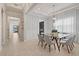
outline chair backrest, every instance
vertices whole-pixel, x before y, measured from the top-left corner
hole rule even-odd
[[[51,41],[50,36],[46,35],[44,35],[44,40],[47,44],[51,45],[52,39]]]
[[[71,35],[66,38],[69,39],[65,42],[68,44],[69,44],[73,43],[75,39],[75,35]]]
[[[72,35],[71,43],[72,42],[74,42],[76,35]]]
[[[39,33],[38,36],[39,41],[43,41],[43,38]]]
[[[58,32],[54,32],[52,33],[53,37],[58,37]]]

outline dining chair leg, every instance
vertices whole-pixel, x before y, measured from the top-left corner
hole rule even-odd
[[[71,45],[69,45],[69,49],[72,50]]]
[[[64,47],[64,44],[61,46]]]
[[[72,43],[73,48],[74,47],[74,43]]]
[[[49,53],[51,50],[51,46],[49,44]]]
[[[45,49],[47,45],[47,42],[44,47]]]
[[[54,48],[56,51],[56,47],[54,43]]]
[[[68,52],[69,54],[70,52],[69,47],[70,46],[66,45]]]
[[[40,40],[38,43],[39,46],[40,42]]]
[[[72,51],[73,50],[73,46],[71,44],[70,46],[70,50]]]
[[[58,49],[60,53],[60,46],[58,46]]]
[[[60,53],[60,49],[62,45],[61,42],[58,48],[58,49]]]
[[[57,39],[56,38],[56,43],[59,51],[60,53],[60,47],[59,47]]]
[[[41,42],[41,47],[43,47],[43,42]]]

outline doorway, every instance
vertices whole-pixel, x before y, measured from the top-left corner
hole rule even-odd
[[[20,18],[14,17],[10,17],[10,15],[8,18],[9,22],[9,40],[11,43],[15,43],[19,41],[19,26]]]
[[[44,21],[43,21],[39,23],[39,34],[44,36]]]

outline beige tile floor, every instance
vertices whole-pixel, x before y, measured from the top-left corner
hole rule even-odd
[[[13,39],[10,39],[7,43],[9,44],[5,44],[7,45],[3,47],[2,51],[0,51],[0,55],[3,56],[72,56],[70,55],[74,56],[78,56],[79,54],[79,45],[77,44],[75,44],[75,46],[73,50],[70,54],[68,53],[66,47],[62,48],[60,52],[56,49],[56,51],[53,47],[52,45],[51,51],[49,54],[48,49],[48,48],[45,49],[40,46],[36,45],[38,44],[38,40],[37,39],[33,40],[30,40],[32,39],[25,41],[27,42],[22,42],[18,40],[18,38],[17,33],[14,33]]]

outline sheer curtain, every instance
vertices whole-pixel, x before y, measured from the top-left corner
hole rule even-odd
[[[67,17],[60,19],[56,20],[54,24],[56,30],[57,28],[58,32],[71,33],[73,33],[73,31],[74,19],[73,17]]]
[[[63,30],[62,26],[63,22],[62,24],[62,19],[58,20],[56,20],[54,24],[55,29],[59,30],[58,31],[58,32],[62,32]]]

